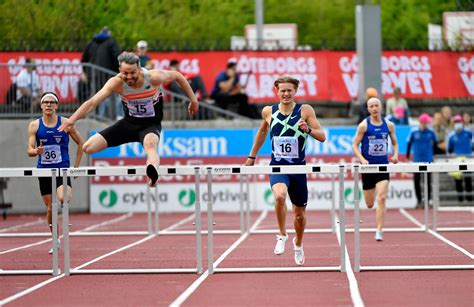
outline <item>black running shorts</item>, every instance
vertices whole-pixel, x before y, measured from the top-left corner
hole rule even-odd
[[[361,173],[362,179],[362,184],[363,190],[369,190],[375,188],[376,184],[381,181],[386,180],[390,180],[390,174],[388,173],[363,173],[362,175]]]
[[[52,181],[51,177],[38,177],[40,190],[41,196],[50,195],[52,194]],[[58,187],[62,186],[63,182],[63,178],[59,176],[57,178],[57,182],[56,187]],[[71,180],[70,176],[67,179],[67,185],[72,188]]]
[[[111,126],[99,132],[103,136],[107,142],[108,147],[112,147],[117,146],[128,143],[135,142],[139,142],[143,144],[144,137],[149,133],[155,133],[160,139],[161,129],[161,123],[136,123],[131,121],[124,118],[118,121]]]

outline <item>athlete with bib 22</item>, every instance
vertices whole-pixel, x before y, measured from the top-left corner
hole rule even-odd
[[[120,73],[109,79],[105,85],[91,98],[82,104],[74,114],[59,127],[60,132],[66,130],[78,120],[84,117],[107,98],[115,92],[121,96],[125,117],[114,124],[89,138],[84,145],[83,150],[88,154],[92,154],[110,147],[132,142],[138,142],[142,144],[147,157],[147,163],[146,173],[149,179],[149,185],[153,187],[157,185],[159,159],[157,148],[161,133],[161,123],[163,116],[163,96],[161,90],[162,84],[175,81],[179,84],[190,100],[188,111],[192,115],[198,111],[198,101],[186,79],[179,72],[154,69],[150,70],[140,67],[139,57],[135,53],[123,52],[118,58]]]
[[[281,76],[274,83],[279,100],[279,104],[264,107],[262,111],[262,121],[255,138],[253,146],[247,159],[245,165],[249,166],[254,165],[257,154],[264,142],[269,130],[272,149],[270,165],[305,165],[305,151],[308,135],[321,142],[327,139],[317,119],[313,108],[306,104],[301,105],[295,102],[295,97],[300,81],[289,76]],[[279,232],[274,252],[277,256],[283,254],[285,250],[285,244],[288,238],[285,224],[287,211],[286,198],[288,194],[292,203],[294,225],[296,236],[293,241],[295,263],[302,266],[305,260],[302,241],[306,222],[305,213],[308,198],[307,179],[306,174],[272,174],[269,179],[275,200],[275,210],[278,222]]]
[[[392,139],[391,140],[393,151],[390,161],[393,163],[398,163],[398,145],[395,133],[395,127],[393,123],[383,118],[381,101],[377,98],[373,97],[367,101],[367,106],[370,116],[368,117],[359,124],[352,146],[353,152],[362,164],[389,164],[388,153],[388,138]],[[375,197],[377,197],[376,220],[376,226],[375,241],[383,241],[383,229],[386,206],[385,207],[390,177],[388,173],[368,173],[362,175],[362,183],[364,199],[368,208],[372,208],[374,205]],[[362,142],[360,151],[359,146]]]
[[[30,157],[38,157],[37,168],[70,168],[69,147],[69,135],[78,146],[74,167],[79,167],[82,155],[82,149],[83,141],[77,130],[72,126],[68,133],[60,132],[56,129],[67,119],[56,114],[58,107],[59,100],[56,94],[52,92],[45,92],[40,99],[40,107],[42,111],[42,117],[30,122],[28,129],[28,145],[27,152]],[[40,190],[43,201],[47,208],[47,221],[52,232],[52,185],[51,178],[47,177],[38,177]],[[56,191],[59,202],[63,203],[65,193],[63,190],[63,178],[58,173]],[[68,177],[66,195],[69,203],[72,197],[72,187],[70,177]],[[48,253],[52,254],[53,250],[52,246]]]

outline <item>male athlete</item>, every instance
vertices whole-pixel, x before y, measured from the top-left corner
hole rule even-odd
[[[393,123],[383,118],[381,101],[374,96],[367,101],[367,107],[370,115],[359,124],[352,146],[353,152],[362,164],[389,164],[388,153],[388,138],[392,139],[391,140],[393,151],[390,161],[393,163],[398,163],[398,145],[395,133],[395,127]],[[372,208],[374,205],[375,197],[377,197],[376,220],[376,228],[375,241],[383,241],[383,229],[386,206],[385,206],[388,190],[389,180],[390,178],[388,173],[376,173],[370,174],[362,174],[362,182],[364,199],[368,208]],[[359,146],[362,142],[360,151]]]
[[[40,103],[40,107],[42,111],[42,117],[30,122],[28,129],[28,147],[27,152],[30,157],[38,157],[37,168],[69,168],[70,164],[68,144],[70,135],[78,147],[74,167],[79,167],[82,155],[83,140],[77,130],[73,126],[69,129],[68,133],[56,130],[66,118],[56,115],[58,107],[59,100],[56,94],[52,92],[46,92],[41,96]],[[47,177],[39,177],[40,192],[47,209],[47,221],[52,233],[52,185],[51,178]],[[56,189],[59,202],[63,203],[64,199],[63,182],[62,176],[58,175]],[[68,177],[67,184],[67,198],[69,203],[72,197],[72,187],[70,177]],[[50,248],[49,254],[53,253],[53,248]]]
[[[280,103],[272,106],[263,107],[261,125],[256,135],[253,146],[245,164],[249,166],[254,165],[257,154],[264,142],[269,130],[271,140],[272,152],[270,165],[305,165],[305,149],[308,135],[321,142],[327,139],[317,119],[313,108],[306,104],[301,105],[295,102],[295,97],[300,81],[289,76],[281,76],[274,83]],[[270,176],[270,183],[275,199],[275,210],[279,228],[279,232],[274,252],[277,256],[283,254],[285,250],[285,244],[288,238],[285,224],[287,211],[286,198],[288,194],[292,203],[296,236],[293,240],[293,245],[295,254],[294,258],[296,265],[303,265],[305,260],[302,241],[306,222],[305,213],[308,195],[306,174],[275,174]]]
[[[120,73],[110,78],[101,90],[79,107],[69,120],[65,120],[59,128],[60,131],[66,131],[78,120],[84,117],[107,98],[115,92],[121,96],[125,117],[109,127],[89,138],[84,145],[83,149],[85,153],[90,154],[115,146],[131,142],[138,142],[142,144],[147,157],[147,166],[146,170],[150,186],[156,186],[158,179],[158,171],[159,159],[157,148],[161,133],[161,123],[163,116],[163,99],[161,89],[162,84],[175,81],[180,85],[190,100],[188,111],[192,115],[198,111],[198,101],[189,84],[180,72],[175,71],[157,70],[159,69],[149,70],[140,67],[139,58],[135,53],[123,52],[118,58]]]

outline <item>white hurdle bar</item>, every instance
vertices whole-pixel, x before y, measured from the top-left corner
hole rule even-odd
[[[474,162],[465,162],[455,163],[452,162],[448,163],[408,163],[380,165],[362,165],[356,164],[352,165],[352,169],[354,180],[354,251],[355,258],[354,261],[354,272],[373,270],[426,270],[449,269],[455,270],[470,269],[474,269],[474,265],[409,265],[387,266],[362,266],[360,256],[360,230],[359,225],[360,221],[359,204],[360,201],[358,196],[359,190],[359,173],[424,173],[425,180],[424,185],[425,198],[424,201],[424,209],[425,231],[429,232],[428,223],[428,173],[437,174],[447,172],[470,172],[474,171]],[[433,198],[435,211],[437,210],[439,198],[439,194],[435,194]],[[433,219],[434,223],[436,223],[436,218]]]
[[[201,274],[203,271],[202,257],[201,224],[201,217],[200,200],[198,199],[196,203],[195,209],[196,259],[196,268],[161,268],[139,269],[86,269],[78,268],[70,269],[69,244],[69,238],[65,239],[64,252],[65,252],[64,275],[79,274],[119,274],[170,273],[194,273]],[[101,176],[105,176],[138,175],[146,176],[146,168],[143,166],[117,166],[112,167],[86,167],[62,169],[64,177],[71,176],[84,177]],[[159,166],[158,170],[159,176],[170,175],[189,175],[195,177],[195,184],[196,194],[199,198],[200,192],[200,166]],[[148,217],[147,217],[149,228],[145,235],[154,236],[166,233],[160,232],[158,226],[157,203],[159,198],[156,198],[155,209],[155,231],[153,234],[150,198],[150,192],[148,189],[147,198]],[[64,236],[69,235],[69,233],[65,233]],[[69,213],[66,210],[64,214]]]
[[[226,165],[212,166],[202,166],[206,169],[207,177],[207,193],[212,196],[212,176],[225,174],[238,175],[277,174],[306,174],[311,173],[334,174],[339,174],[339,190],[340,194],[339,215],[339,230],[341,239],[340,246],[340,266],[312,267],[282,267],[226,268],[219,268],[214,262],[213,239],[213,217],[212,213],[213,201],[209,196],[208,209],[208,273],[211,274],[222,272],[277,272],[300,271],[335,271],[346,272],[345,245],[345,210],[343,194],[344,186],[344,175],[346,170],[344,165],[338,165],[328,164],[326,165],[308,165],[286,166],[281,165],[259,166]],[[254,233],[248,227],[246,232]],[[247,227],[251,222],[247,221]]]
[[[54,276],[60,275],[58,255],[59,250],[58,239],[58,203],[56,189],[53,187],[56,187],[57,175],[59,175],[57,169],[43,168],[0,168],[0,177],[6,178],[45,177],[50,177],[52,181],[52,235],[48,233],[48,236],[52,236],[53,253],[52,258],[52,269],[44,270],[39,269],[25,270],[6,270],[0,269],[0,275],[26,275],[51,274]]]

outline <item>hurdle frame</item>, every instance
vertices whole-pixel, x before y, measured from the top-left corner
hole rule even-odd
[[[52,239],[53,252],[52,257],[52,269],[42,269],[20,270],[8,270],[0,269],[0,275],[40,275],[44,274],[56,276],[60,275],[59,262],[58,228],[58,202],[56,190],[57,178],[59,171],[55,168],[0,168],[0,177],[9,178],[13,178],[50,177],[52,184],[52,231],[49,235]]]
[[[430,231],[428,223],[429,219],[428,212],[428,172],[435,173],[451,172],[455,171],[466,172],[470,172],[474,171],[474,163],[470,162],[462,163],[422,163],[400,164],[386,164],[382,165],[378,164],[365,165],[353,164],[351,168],[354,180],[354,252],[354,272],[367,271],[384,271],[395,270],[399,271],[428,270],[470,270],[474,269],[474,265],[399,265],[389,266],[385,265],[373,266],[362,266],[360,252],[360,230],[359,226],[360,220],[360,200],[358,196],[359,182],[359,173],[423,173],[425,178],[424,187],[425,198],[424,199],[424,226],[423,231],[428,233]],[[434,211],[436,211],[439,203],[439,194],[433,196],[433,203]]]
[[[209,196],[208,209],[208,273],[211,275],[215,273],[246,272],[252,273],[255,272],[288,272],[309,271],[313,272],[318,271],[333,271],[346,272],[345,245],[345,208],[343,195],[344,185],[344,177],[346,170],[345,165],[328,164],[324,165],[315,165],[310,164],[306,165],[295,165],[291,166],[287,165],[253,166],[232,165],[218,166],[206,166],[207,184],[207,191],[212,196],[212,176],[226,174],[240,175],[273,174],[307,174],[311,173],[332,174],[339,174],[339,229],[341,240],[339,245],[340,255],[340,266],[323,266],[309,267],[305,266],[285,267],[265,267],[243,268],[220,268],[215,264],[213,246],[213,221],[212,214],[213,200]],[[266,232],[258,232],[247,230],[248,233],[268,233]]]

